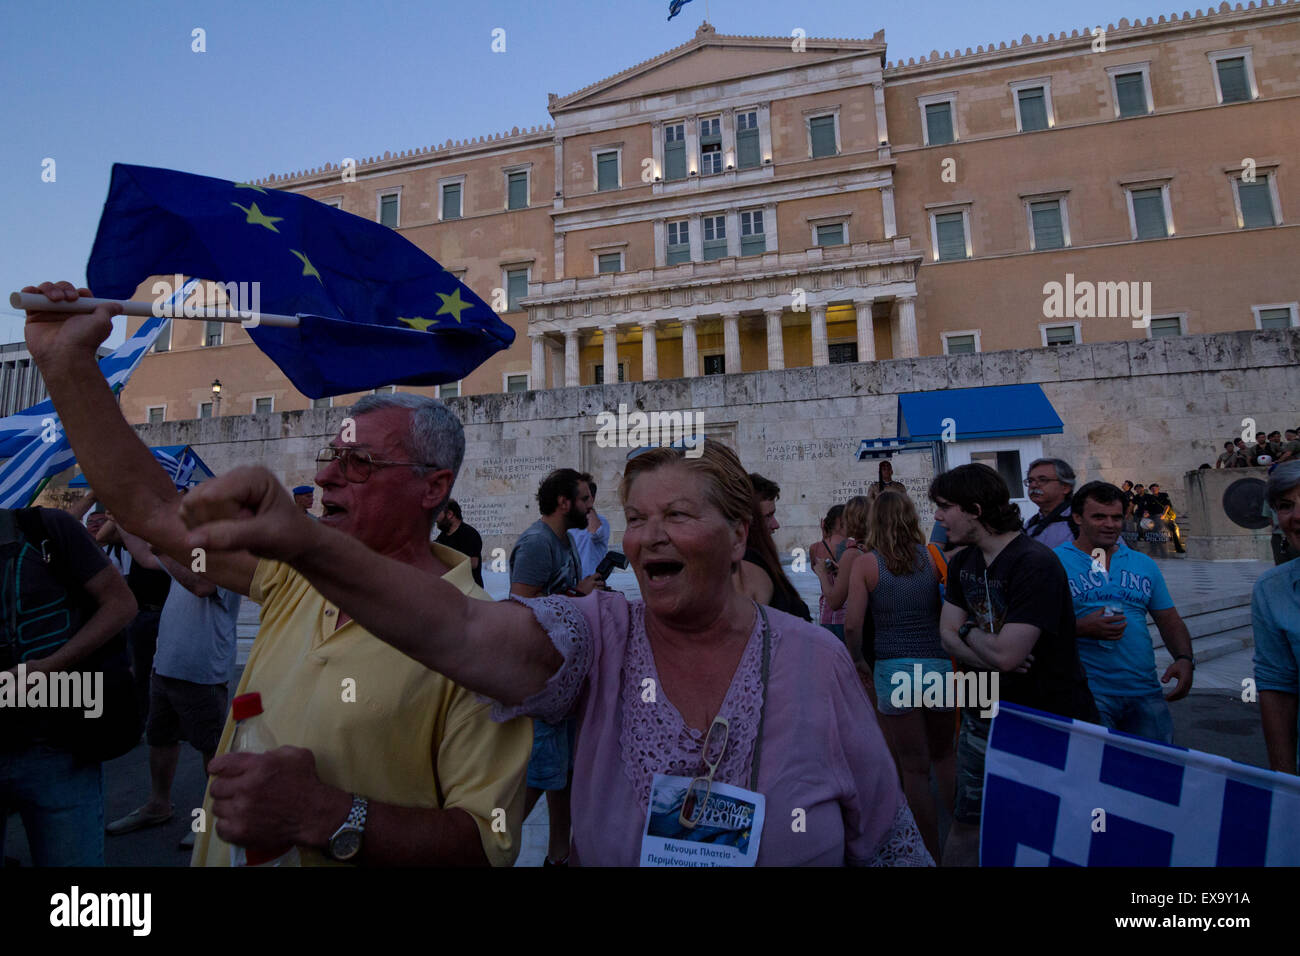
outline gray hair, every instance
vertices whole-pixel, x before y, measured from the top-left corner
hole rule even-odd
[[[1268,478],[1265,493],[1269,506],[1275,510],[1282,497],[1288,493],[1300,483],[1300,460],[1283,462],[1273,468]]]
[[[1030,463],[1027,474],[1040,465],[1051,465],[1055,470],[1058,480],[1072,489],[1076,482],[1076,476],[1072,467],[1066,461],[1056,458],[1039,458]]]
[[[416,468],[417,474],[423,475],[434,469],[444,468],[452,470],[454,481],[463,462],[465,447],[463,427],[457,416],[438,400],[413,393],[381,393],[364,396],[349,411],[355,416],[388,408],[403,408],[411,411],[409,431],[403,443],[412,460],[428,463],[431,467]]]

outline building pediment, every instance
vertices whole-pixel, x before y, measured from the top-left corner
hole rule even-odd
[[[709,24],[703,24],[691,41],[566,96],[550,95],[549,109],[552,115],[641,97],[728,82],[744,76],[805,68],[827,62],[885,52],[884,31],[878,31],[871,39],[842,39],[798,38],[801,49],[796,49],[796,37],[752,37],[719,35]]]

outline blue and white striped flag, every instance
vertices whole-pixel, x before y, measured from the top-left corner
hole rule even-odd
[[[0,469],[0,508],[18,508],[27,506],[45,479],[59,473],[75,463],[75,456],[66,438],[52,402],[48,399],[0,421],[0,457],[9,458]],[[150,316],[137,331],[111,354],[100,360],[99,368],[115,394],[124,386],[169,319],[165,316]],[[198,284],[198,280],[191,279],[170,297],[169,304],[179,306]]]
[[[1172,746],[1003,702],[993,723],[987,750],[980,852],[982,866],[1269,866],[1300,865],[1300,777],[1268,771],[1205,753]]]

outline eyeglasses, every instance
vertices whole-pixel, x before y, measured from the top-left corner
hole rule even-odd
[[[418,462],[375,459],[368,453],[349,448],[340,448],[333,446],[326,446],[318,451],[316,458],[318,465],[324,466],[336,461],[339,463],[344,479],[350,483],[365,483],[375,469],[393,466],[436,467],[435,465]]]
[[[1030,487],[1038,485],[1044,485],[1050,483],[1060,481],[1056,478],[1026,478],[1023,483],[1026,487]]]
[[[703,817],[710,795],[714,776],[725,752],[729,734],[729,724],[725,718],[718,716],[714,720],[705,739],[702,756],[708,771],[707,776],[698,776],[691,781],[679,815],[679,822],[688,829],[693,829]],[[714,739],[715,732],[720,726],[722,731],[720,745],[716,760],[710,761],[709,757]]]

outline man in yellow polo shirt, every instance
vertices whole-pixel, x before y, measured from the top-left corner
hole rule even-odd
[[[261,693],[264,723],[281,746],[267,754],[227,753],[233,730],[228,722],[218,751],[192,862],[197,865],[229,865],[229,843],[268,850],[297,845],[302,863],[509,865],[517,854],[524,796],[523,775],[533,739],[529,721],[493,724],[486,706],[451,682],[389,648],[352,622],[288,567],[243,553],[191,555],[177,511],[180,499],[172,483],[124,419],[96,364],[95,349],[109,334],[116,306],[100,306],[91,314],[29,313],[26,337],[87,479],[120,524],[174,558],[223,586],[262,603],[261,626],[238,691]],[[319,456],[324,522],[356,537],[371,548],[454,583],[463,593],[487,599],[472,581],[468,560],[429,541],[434,519],[449,497],[464,454],[463,430],[457,418],[439,402],[410,394],[370,395],[353,407],[339,434]],[[67,283],[45,283],[38,290],[56,301],[90,294]]]

